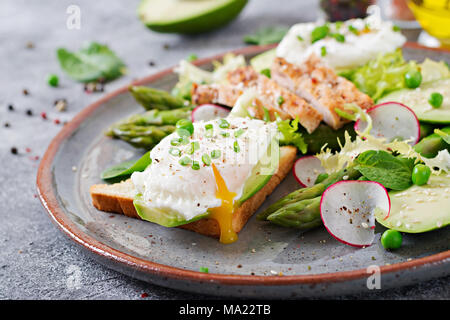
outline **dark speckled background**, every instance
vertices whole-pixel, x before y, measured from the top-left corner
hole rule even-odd
[[[238,19],[224,29],[201,36],[189,37],[156,34],[145,29],[136,18],[137,1],[34,1],[2,0],[0,4],[0,80],[0,182],[0,299],[141,299],[141,293],[148,293],[147,299],[213,299],[214,297],[195,295],[150,285],[110,270],[95,262],[69,240],[53,225],[36,197],[35,179],[38,162],[35,158],[42,156],[49,142],[62,126],[53,123],[54,119],[69,120],[85,106],[101,97],[102,93],[84,94],[82,85],[73,82],[62,74],[56,60],[55,49],[62,46],[75,49],[85,42],[93,40],[106,43],[125,61],[128,67],[128,75],[106,86],[107,93],[134,80],[172,65],[190,53],[195,53],[200,57],[205,57],[242,46],[242,36],[263,25],[280,24],[290,25],[296,22],[315,20],[318,11],[316,1],[280,1],[252,0]],[[450,277],[388,291],[349,296],[334,297],[340,299],[450,299]],[[66,9],[71,3],[81,7],[81,30],[68,30],[66,26]],[[60,77],[60,87],[56,89],[48,87],[45,80],[47,73],[57,73]],[[54,99],[64,98],[68,100],[68,110],[61,114],[53,108]],[[19,149],[19,155],[12,155],[10,150],[13,146]],[[44,120],[38,115],[45,111],[49,119]],[[31,118],[24,113],[30,108],[34,114]],[[14,104],[14,112],[8,111],[8,104]],[[31,41],[35,47],[27,50],[26,45]],[[26,97],[22,92],[25,87],[29,93]],[[9,128],[3,127],[6,122],[10,124]],[[150,61],[154,62],[155,66],[149,66]]]

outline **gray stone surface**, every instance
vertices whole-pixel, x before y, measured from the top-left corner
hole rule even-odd
[[[108,44],[128,65],[128,75],[107,85],[106,93],[128,83],[133,79],[145,76],[174,64],[180,59],[191,53],[204,57],[242,46],[242,35],[253,31],[260,26],[278,24],[289,25],[299,21],[314,20],[317,14],[317,1],[288,1],[252,0],[240,17],[230,25],[220,30],[205,35],[188,37],[153,33],[145,28],[136,17],[137,0],[129,1],[87,1],[73,0],[49,1],[1,0],[0,5],[0,179],[0,299],[142,299],[141,294],[145,292],[149,299],[214,299],[150,285],[110,270],[98,264],[86,255],[54,226],[36,196],[35,178],[39,161],[34,158],[42,156],[53,136],[61,129],[61,125],[54,124],[53,119],[68,120],[84,107],[101,97],[101,93],[87,94],[83,92],[83,86],[68,79],[60,70],[55,54],[56,48],[64,46],[70,49],[76,49],[85,42],[94,40]],[[334,298],[355,299],[448,299],[450,295],[450,277],[389,291]],[[81,30],[70,30],[66,29],[67,7],[72,4],[80,5],[81,11]],[[46,76],[49,72],[60,75],[60,88],[52,88],[47,85]],[[68,102],[68,112],[60,113],[53,108],[54,99],[65,98]],[[17,147],[20,155],[13,155],[10,151],[12,147]],[[44,120],[38,115],[42,112],[46,112],[48,119]],[[26,116],[26,109],[32,109],[34,116]],[[35,47],[27,50],[26,45],[31,41]],[[14,111],[8,111],[8,104],[14,105]],[[23,89],[27,89],[30,95],[23,95]],[[156,66],[149,66],[149,61],[154,61]],[[167,43],[170,49],[163,49]],[[3,126],[9,122],[9,129]]]

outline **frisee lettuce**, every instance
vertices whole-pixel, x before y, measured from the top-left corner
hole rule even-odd
[[[396,152],[404,158],[409,158],[414,159],[415,163],[422,162],[430,168],[433,174],[439,174],[443,171],[448,173],[450,170],[450,154],[447,149],[441,150],[435,158],[426,158],[414,150],[408,143],[408,141],[399,141],[395,140],[388,143],[385,138],[376,138],[370,135],[367,135],[362,138],[358,136],[352,141],[351,137],[346,131],[344,145],[339,140],[340,152],[333,152],[328,148],[324,147],[321,152],[315,156],[321,160],[321,163],[327,173],[333,173],[353,164],[358,155],[366,151],[373,150],[381,150],[391,152]]]
[[[299,132],[299,121],[296,117],[293,121],[288,119],[284,120],[278,119],[277,122],[278,130],[280,133],[280,137],[279,141],[280,145],[292,145],[296,147],[304,154],[307,152],[307,145],[303,137],[302,133]]]

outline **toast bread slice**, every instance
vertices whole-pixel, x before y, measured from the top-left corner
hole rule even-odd
[[[257,210],[283,179],[284,179],[291,169],[295,160],[297,149],[291,146],[285,146],[280,148],[280,156],[278,169],[266,184],[256,193],[237,208],[233,214],[232,226],[233,230],[237,233],[241,230],[249,219]],[[133,204],[135,192],[134,186],[130,179],[114,184],[100,184],[92,185],[90,189],[93,204],[98,210],[126,215],[126,216],[140,219]],[[219,224],[213,219],[204,218],[178,227],[193,231],[205,235],[218,238],[220,234]]]

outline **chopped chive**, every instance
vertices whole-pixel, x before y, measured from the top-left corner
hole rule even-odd
[[[198,170],[200,169],[200,165],[198,161],[193,161],[192,164],[192,169],[194,170]]]
[[[224,137],[229,137],[230,135],[230,133],[228,132],[222,131],[220,134]]]
[[[191,54],[185,59],[189,62],[190,62],[194,61],[198,59],[198,56],[195,54]]]
[[[359,33],[359,32],[354,26],[350,25],[348,26],[348,30],[356,35],[360,34]]]
[[[234,137],[238,138],[240,136],[244,133],[244,130],[241,128],[237,129],[239,130],[234,131]]]
[[[188,156],[184,156],[186,157],[181,158],[179,161],[180,164],[184,166],[186,166],[192,163],[191,157],[190,159]]]
[[[170,143],[172,146],[177,146],[181,143],[181,139],[179,138],[175,138],[171,140]]]
[[[270,114],[268,109],[264,107],[262,107],[264,112],[264,115],[263,119],[265,122],[269,122],[271,121]]]
[[[236,153],[240,152],[240,148],[238,142],[239,141],[234,141],[233,148],[235,153],[236,151]]]
[[[187,153],[191,155],[197,150],[200,148],[199,142],[197,141],[193,141],[195,142],[191,142],[191,143],[188,150],[187,149]]]
[[[285,100],[284,100],[283,96],[279,96],[277,99],[277,101],[278,105],[282,105],[283,104]]]
[[[206,165],[208,166],[211,165],[211,159],[209,155],[207,154],[203,154],[202,157],[202,162]]]
[[[179,149],[175,148],[170,148],[169,151],[170,154],[174,156],[179,156],[181,155],[181,151]]]
[[[320,40],[324,38],[328,35],[329,31],[329,27],[326,25],[321,25],[323,26],[319,26],[313,29],[311,33],[311,43],[313,43]]]
[[[392,30],[396,32],[402,31],[401,30],[401,28],[399,26],[395,25],[393,25]]]
[[[268,77],[269,78],[271,78],[271,73],[270,69],[267,68],[262,70],[261,69],[260,73]]]
[[[335,39],[336,41],[341,42],[345,42],[345,36],[341,34],[337,33],[336,33],[332,35]]]
[[[201,267],[200,266],[199,271],[205,273],[209,273],[209,269],[206,267]]]
[[[300,41],[304,41],[303,37],[302,37],[299,35],[297,35],[297,39]]]
[[[205,131],[205,135],[208,139],[209,138],[213,137],[213,125],[211,124],[207,124],[206,126],[205,124],[206,133]]]
[[[180,145],[185,145],[189,143],[189,137],[187,136],[181,136],[183,137],[179,138],[179,141]]]
[[[326,56],[327,52],[327,50],[325,46],[323,46],[319,49],[321,50],[321,55],[322,57]]]
[[[225,128],[229,128],[230,125],[228,121],[224,119],[220,119],[218,123],[219,123],[219,127],[225,129]]]
[[[220,157],[221,155],[221,151],[219,150],[214,150],[212,151],[211,152],[211,157],[212,159],[216,159]]]

